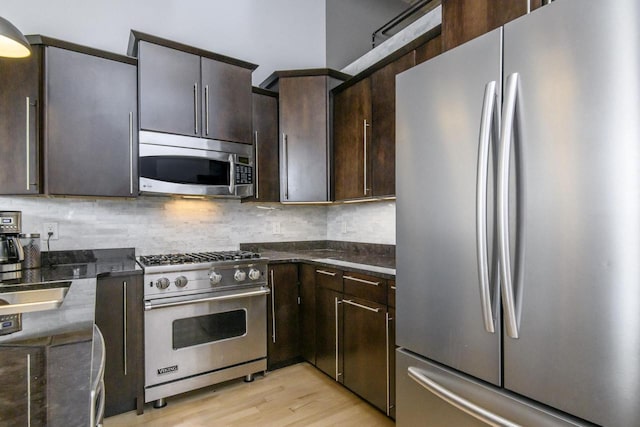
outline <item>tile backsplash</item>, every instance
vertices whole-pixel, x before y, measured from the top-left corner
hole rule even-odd
[[[395,202],[387,202],[326,206],[241,203],[237,200],[212,199],[198,200],[167,197],[142,196],[136,199],[103,199],[85,198],[0,196],[0,210],[19,210],[23,212],[23,233],[40,233],[42,237],[41,250],[47,250],[43,227],[44,222],[58,222],[60,239],[50,241],[50,250],[96,249],[119,247],[134,247],[138,255],[177,252],[238,249],[242,242],[267,242],[319,240],[332,240],[390,244],[395,244]]]

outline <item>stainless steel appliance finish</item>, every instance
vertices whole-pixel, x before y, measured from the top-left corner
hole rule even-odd
[[[196,388],[239,377],[248,377],[257,372],[266,370],[266,296],[270,292],[266,285],[267,261],[254,252],[235,251],[149,256],[141,256],[138,260],[144,269],[145,291],[145,402],[160,401],[166,397]]]
[[[13,272],[22,269],[21,263],[24,259],[24,252],[18,236],[21,232],[21,211],[0,211],[0,272]]]
[[[638,425],[640,410],[636,397],[640,392],[640,143],[640,98],[637,91],[640,72],[640,6],[632,0],[620,0],[603,8],[595,1],[559,0],[397,77],[397,218],[398,344],[423,358],[500,386],[493,389],[533,405],[544,404],[589,422],[610,426]],[[492,361],[482,345],[485,340],[495,343],[497,354]],[[409,396],[398,395],[398,422],[403,421],[402,402]],[[501,117],[491,105],[494,90]],[[433,425],[446,425],[432,412]],[[492,77],[484,75],[486,69],[497,70]],[[502,59],[489,53],[502,50]],[[505,323],[499,317],[501,300]],[[398,372],[405,382],[409,372]]]
[[[140,190],[144,193],[153,193],[229,197],[239,198],[253,196],[253,180],[254,154],[252,145],[147,131],[140,131]]]

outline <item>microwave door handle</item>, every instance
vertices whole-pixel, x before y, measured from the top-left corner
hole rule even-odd
[[[230,172],[230,178],[229,183],[230,181],[229,190],[230,194],[235,194],[235,189],[236,185],[235,178],[236,173],[235,172],[235,159],[233,154],[229,154]]]

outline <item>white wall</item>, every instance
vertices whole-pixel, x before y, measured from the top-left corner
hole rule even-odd
[[[143,196],[135,200],[115,199],[24,197],[0,197],[0,210],[19,210],[23,212],[23,233],[43,233],[42,226],[44,222],[58,222],[60,239],[50,241],[51,250],[134,247],[138,255],[195,251],[230,250],[238,249],[240,243],[254,242],[313,240],[322,240],[326,238],[327,223],[326,206],[288,206],[277,204],[267,204],[241,203],[236,200],[191,200],[167,197]],[[275,222],[280,224],[280,234],[273,234]],[[41,248],[47,250],[44,239]]]
[[[287,69],[325,67],[326,53],[325,26],[326,19],[325,0],[99,0],[3,0],[0,15],[14,24],[25,34],[40,34],[121,54],[126,54],[130,30],[134,29],[254,63],[260,65],[253,75],[254,84],[259,84],[276,69]]]

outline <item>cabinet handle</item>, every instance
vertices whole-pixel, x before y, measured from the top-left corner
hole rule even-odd
[[[208,136],[209,134],[209,85],[205,85],[205,135]]]
[[[335,369],[336,375],[335,380],[338,381],[340,375],[343,375],[339,371],[339,310],[338,306],[343,301],[339,301],[337,296],[335,299]]]
[[[134,162],[133,157],[133,112],[129,112],[129,145],[130,167],[130,194],[133,194],[133,182],[134,178],[133,176],[134,172],[133,163]]]
[[[194,112],[195,132],[193,133],[198,134],[198,129],[198,82],[194,83]]]
[[[254,131],[255,147],[255,187],[256,191],[255,198],[258,199],[259,197],[259,148],[258,131]]]
[[[27,426],[30,427],[31,425],[31,355],[28,353],[26,357],[27,369]]]
[[[363,154],[364,152],[363,159],[363,171],[364,169],[363,177],[364,175],[363,184],[363,192],[366,197],[367,193],[367,129],[370,125],[365,118],[363,121],[363,148],[364,146]]]
[[[26,97],[26,157],[26,190],[29,191],[30,189],[30,97]]]
[[[390,287],[392,290],[396,290],[396,286],[392,286]]]
[[[275,300],[275,295],[276,287],[274,279],[274,275],[273,270],[270,270],[270,275],[272,287],[271,297],[272,313],[272,340],[275,345],[276,342],[276,323]]]
[[[343,279],[354,281],[361,283],[367,284],[375,286],[379,286],[380,284],[380,282],[374,282],[346,275],[342,277],[345,278]]]
[[[285,179],[285,192],[284,196],[285,200],[289,200],[289,189],[288,182],[289,184],[288,169],[288,140],[287,136],[284,132],[282,136],[283,144],[283,148],[284,162],[285,171],[284,175]]]
[[[390,323],[391,319],[387,311],[385,314],[386,330],[385,328],[386,338],[386,415],[390,417],[390,362],[389,358],[390,344]]]
[[[333,277],[334,276],[336,276],[336,274],[335,272],[331,272],[323,270],[317,270],[316,268],[316,273],[317,273]]]
[[[127,305],[128,307],[127,300],[127,283],[125,280],[123,283],[123,343],[123,347],[124,373],[125,377],[128,373],[127,364]]]
[[[357,307],[373,312],[378,313],[380,310],[380,308],[372,308],[365,305],[360,304],[352,301],[353,300],[345,300],[347,299],[341,301],[343,302],[353,306]]]

